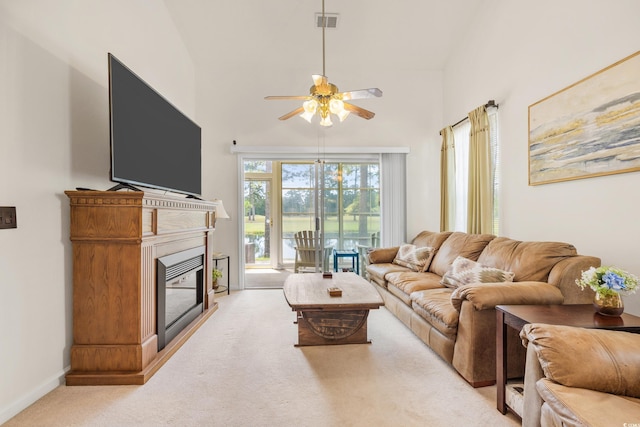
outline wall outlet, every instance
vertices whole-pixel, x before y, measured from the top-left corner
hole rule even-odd
[[[16,207],[0,207],[0,229],[4,229],[17,228]]]

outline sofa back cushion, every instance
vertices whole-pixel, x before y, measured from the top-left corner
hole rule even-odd
[[[453,232],[440,232],[422,231],[413,239],[411,243],[419,247],[429,247],[433,248],[435,252],[440,248],[442,244]]]
[[[503,237],[499,237],[492,240],[480,255],[477,261],[485,265],[489,265],[504,270],[515,273],[514,281],[541,281],[546,282],[553,266],[565,258],[577,255],[577,251],[573,245],[559,242],[524,242]]]
[[[477,261],[479,256],[488,243],[496,237],[494,235],[486,234],[471,234],[460,232],[452,232],[442,244],[432,260],[429,270],[431,272],[443,276],[453,263],[455,259],[459,256],[469,259],[473,261]],[[484,264],[489,265],[500,267],[489,263]]]

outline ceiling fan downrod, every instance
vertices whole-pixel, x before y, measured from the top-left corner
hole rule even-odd
[[[325,32],[326,26],[325,9],[325,5],[324,0],[322,0],[322,64],[323,76],[326,76],[325,63]]]

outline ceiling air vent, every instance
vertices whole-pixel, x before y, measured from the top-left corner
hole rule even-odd
[[[335,13],[325,13],[324,20],[324,24],[325,28],[337,28],[339,14]],[[322,13],[315,13],[316,28],[323,28],[323,20]]]

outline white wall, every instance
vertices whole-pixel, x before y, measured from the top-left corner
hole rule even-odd
[[[574,244],[580,253],[601,257],[603,265],[615,265],[640,275],[639,240],[640,224],[636,216],[640,203],[637,197],[640,176],[639,172],[528,187],[528,106],[608,66],[640,49],[639,2],[635,0],[589,1],[579,0],[520,2],[505,0],[486,0],[485,6],[468,32],[468,36],[451,57],[444,71],[444,123],[453,123],[472,109],[492,98],[500,104],[500,132],[502,169],[501,212],[501,234],[516,239],[565,241]],[[628,313],[640,314],[640,294],[624,298]]]
[[[190,59],[163,5],[143,0],[115,0],[96,2],[65,0],[0,0],[0,183],[0,206],[17,206],[18,229],[0,230],[0,323],[3,327],[0,349],[0,424],[59,384],[69,363],[69,353],[72,342],[72,253],[69,238],[69,201],[62,191],[80,186],[102,189],[109,188],[109,156],[107,52],[112,52],[188,115],[195,116],[195,73]]]

